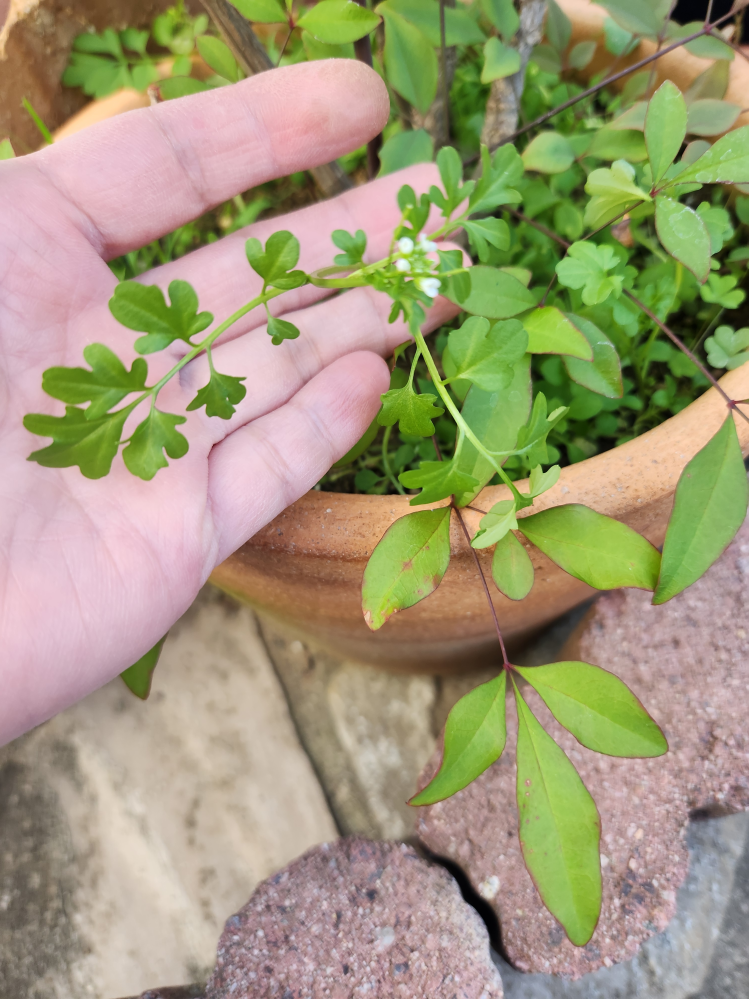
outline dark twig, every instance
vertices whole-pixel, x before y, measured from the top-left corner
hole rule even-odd
[[[471,539],[462,515],[460,510],[453,502],[452,507],[457,516],[467,543],[474,559],[490,609],[503,658],[503,663],[505,667],[509,669],[511,665],[508,658],[498,619],[485,576],[482,569],[476,550],[471,546]]]
[[[734,15],[734,11],[730,11],[711,24],[704,25],[700,30],[669,45],[616,73],[605,78],[581,93],[554,108],[505,137],[498,143],[492,147],[492,151],[500,146],[513,141],[522,135],[545,123],[556,115],[595,94],[605,87],[649,65],[658,59],[690,42],[710,33],[716,27]],[[478,153],[464,162],[469,164],[478,160]]]
[[[280,51],[276,65],[276,67],[279,67],[289,41],[293,32],[293,27],[290,27],[286,37]]]
[[[383,141],[381,132],[367,143],[367,174],[369,180],[373,179],[378,173],[380,166],[379,154]],[[354,42],[354,49],[357,60],[372,68],[373,62],[371,40],[369,34]],[[366,8],[366,0],[357,0],[359,5]]]

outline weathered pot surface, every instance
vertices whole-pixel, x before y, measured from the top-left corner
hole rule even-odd
[[[412,510],[408,497],[359,495],[311,491],[281,514],[215,570],[210,579],[221,588],[295,627],[300,633],[341,654],[393,670],[458,672],[498,653],[492,620],[469,549],[454,516],[451,531],[452,559],[441,586],[428,598],[391,619],[381,630],[373,633],[366,627],[361,610],[361,582],[368,556],[389,525]],[[519,516],[564,503],[581,503],[630,525],[657,545],[662,544],[678,478],[685,464],[704,446],[726,417],[725,401],[712,388],[682,412],[647,433],[619,447],[563,469],[558,484]],[[525,542],[535,568],[535,583],[528,597],[519,603],[504,597],[492,586],[492,598],[504,633],[509,639],[520,640],[586,599],[594,590],[563,572],[529,543]],[[732,398],[749,397],[749,362],[724,376],[721,383]],[[483,510],[511,494],[505,485],[484,488],[474,505]],[[749,453],[749,422],[735,416],[743,453]],[[470,530],[476,531],[481,514],[470,510],[463,512]],[[483,568],[490,575],[491,549],[478,552]]]

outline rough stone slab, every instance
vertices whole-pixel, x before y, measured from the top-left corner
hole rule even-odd
[[[506,754],[472,785],[449,800],[424,809],[416,830],[428,849],[460,863],[478,892],[491,902],[501,922],[503,947],[513,965],[521,970],[561,974],[572,978],[632,958],[643,941],[665,928],[674,913],[676,893],[687,872],[686,826],[691,809],[734,811],[749,807],[749,743],[746,732],[749,680],[749,527],[746,523],[732,545],[701,581],[663,607],[652,607],[649,594],[627,589],[602,596],[593,607],[577,640],[564,656],[599,664],[617,674],[631,687],[665,731],[670,744],[668,757],[654,760],[619,760],[590,753],[559,727],[531,689],[527,697],[534,710],[570,756],[597,803],[602,819],[603,906],[600,924],[586,948],[574,948],[542,905],[522,862],[517,838],[514,753],[516,734],[511,723]],[[437,759],[431,760],[423,781],[436,770]]]
[[[141,703],[118,679],[22,739],[0,750],[0,995],[5,999],[106,999],[137,994],[154,986],[204,981],[213,963],[223,921],[245,901],[257,884],[315,843],[335,837],[336,828],[313,770],[297,738],[282,691],[256,629],[253,613],[208,589],[172,631],[156,671],[151,699]]]
[[[342,833],[398,840],[412,835],[417,815],[405,802],[415,792],[418,775],[433,751],[436,732],[433,717],[438,681],[432,677],[389,674],[379,669],[345,660],[300,641],[294,634],[266,618],[260,618],[262,634],[288,698],[290,709],[302,742],[316,769]]]
[[[349,999],[397,997],[403,999],[502,999],[501,979],[491,960],[487,930],[474,909],[464,902],[456,883],[443,868],[429,863],[404,844],[376,842],[351,837],[315,848],[258,887],[246,906],[228,920],[219,944],[217,965],[206,989],[206,999]]]

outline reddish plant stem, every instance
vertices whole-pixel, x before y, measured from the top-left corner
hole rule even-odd
[[[509,670],[511,666],[506,650],[498,619],[485,576],[482,569],[476,550],[471,546],[471,539],[460,509],[451,500],[451,505],[457,516],[464,534],[466,541],[474,559],[475,563],[489,606],[495,627],[496,632],[503,658],[503,664],[505,668]]]

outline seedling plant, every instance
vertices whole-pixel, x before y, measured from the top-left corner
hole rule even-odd
[[[45,467],[77,466],[87,478],[106,477],[119,452],[129,472],[147,481],[188,451],[184,415],[159,408],[160,391],[197,355],[207,355],[210,377],[186,408],[228,420],[246,394],[243,375],[216,371],[211,348],[225,331],[258,305],[267,311],[267,332],[277,346],[304,334],[271,306],[284,292],[308,284],[334,292],[366,285],[391,299],[390,321],[403,316],[412,338],[395,351],[390,385],[375,423],[342,463],[356,461],[382,433],[381,458],[387,480],[420,508],[396,520],[374,548],[363,577],[363,617],[373,631],[438,588],[450,564],[450,524],[456,522],[471,547],[497,629],[499,674],[458,701],[447,719],[441,768],[410,804],[431,805],[462,790],[502,755],[506,738],[506,693],[511,690],[517,710],[517,803],[522,856],[544,902],[574,944],[583,946],[593,934],[601,908],[600,817],[572,762],[536,719],[526,690],[532,687],[561,725],[592,751],[618,757],[657,757],[668,751],[665,736],[632,691],[599,665],[573,661],[526,668],[511,663],[477,551],[492,547],[491,581],[505,597],[522,601],[533,587],[534,570],[526,547],[533,545],[569,574],[600,590],[630,586],[652,591],[654,604],[665,602],[697,580],[722,553],[745,519],[749,494],[736,420],[747,420],[747,400],[732,400],[717,382],[711,368],[734,368],[749,358],[749,332],[716,321],[744,299],[733,267],[718,257],[733,232],[718,186],[749,184],[749,126],[729,131],[712,144],[693,136],[713,134],[698,101],[666,81],[649,97],[646,88],[621,116],[579,141],[580,129],[545,131],[526,141],[537,120],[466,168],[457,149],[446,144],[436,156],[441,183],[420,196],[407,184],[397,194],[401,217],[386,257],[367,263],[367,234],[333,231],[334,256],[329,267],[310,273],[298,268],[300,245],[289,230],[245,242],[247,262],[263,282],[261,293],[220,322],[201,309],[193,287],[173,280],[165,297],[160,288],[125,279],[115,289],[109,308],[122,327],[139,334],[130,369],[102,343],[84,348],[84,367],[45,370],[42,389],[66,405],[65,416],[29,414],[24,426],[53,442],[29,455]],[[608,402],[625,396],[621,354],[647,369],[658,334],[672,372],[712,384],[724,399],[727,413],[717,432],[686,466],[679,481],[662,553],[631,528],[578,503],[533,511],[535,501],[559,480],[560,433],[578,396],[565,405],[548,399],[563,383]],[[291,31],[307,32],[323,44],[350,44],[385,19],[385,66],[407,18],[403,0],[345,12],[348,36],[324,27],[342,16],[340,0],[325,0],[298,16],[271,0],[244,0],[236,6],[257,22],[283,14]],[[546,40],[529,72],[537,81],[593,56],[570,43],[563,14],[550,0]],[[610,4],[613,43],[622,52],[654,26],[633,23],[658,8],[655,34],[664,46],[676,34],[663,5]],[[491,25],[483,64],[516,72],[514,8],[498,1],[479,5]],[[664,322],[670,310],[690,300],[718,306],[705,337],[708,365]],[[534,202],[552,191],[543,176],[576,186],[583,154],[596,142],[610,166],[593,165],[587,172],[583,210],[558,200],[535,212]],[[421,331],[427,309],[440,293],[461,307],[461,318],[430,346]],[[166,375],[150,383],[146,358],[181,339],[189,349]],[[657,259],[646,279],[611,230],[623,220],[632,239]],[[146,697],[161,643],[123,675],[133,691]],[[387,445],[395,429],[413,448],[414,466],[396,474]],[[698,25],[669,44],[698,42],[725,53],[712,25]],[[505,483],[507,497],[483,510],[479,493],[490,480]],[[463,232],[478,263],[469,265],[461,252],[439,244]],[[463,514],[467,507],[484,515],[473,537]],[[390,69],[387,80],[417,107],[421,107]],[[592,97],[578,87],[561,109]],[[541,125],[561,108],[539,108]],[[553,212],[553,229],[537,219],[545,210]],[[432,24],[438,4],[423,4]],[[638,338],[639,355],[626,344]]]

